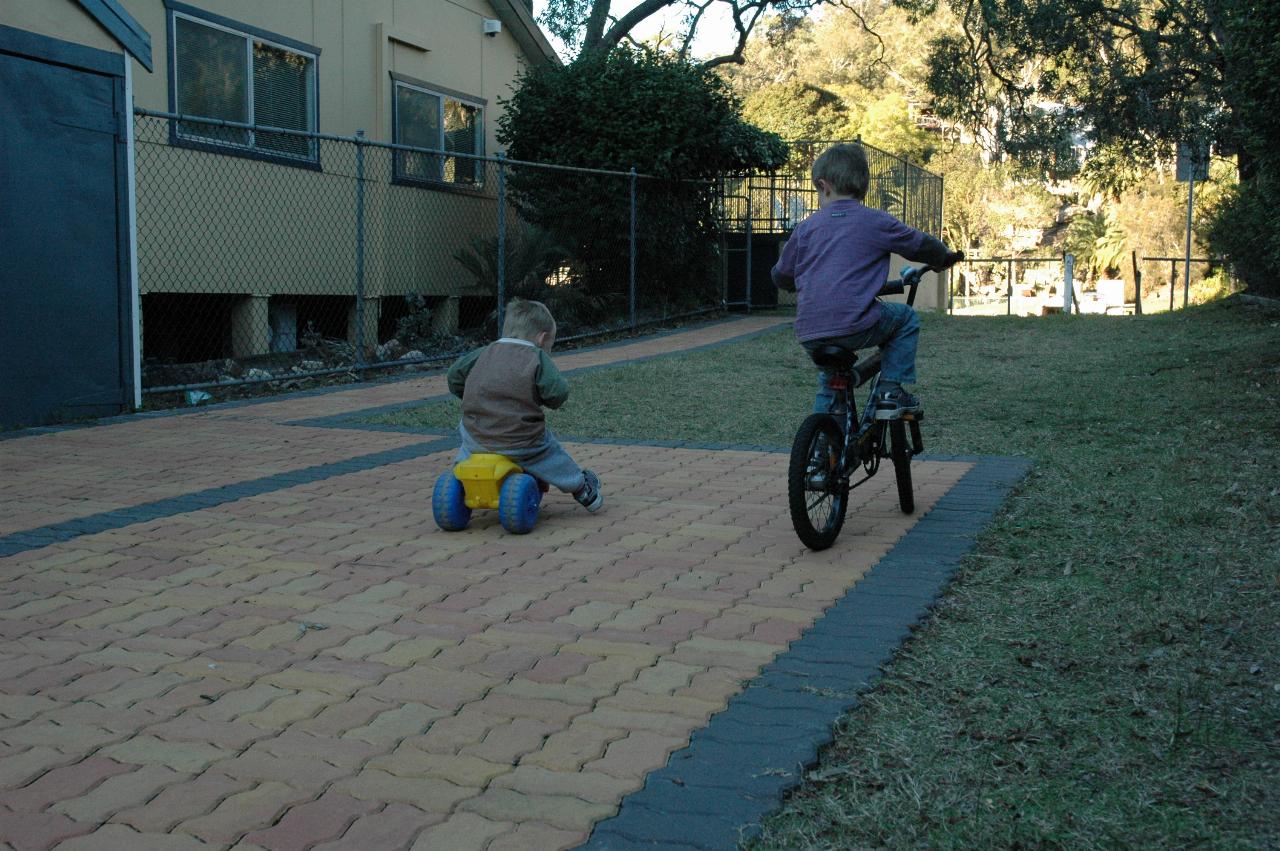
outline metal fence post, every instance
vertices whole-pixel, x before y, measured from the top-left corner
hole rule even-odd
[[[1195,177],[1194,167],[1189,174],[1188,185],[1188,203],[1186,221],[1185,260],[1184,269],[1184,288],[1183,309],[1187,308],[1189,304],[1189,284],[1192,242],[1192,227]]]
[[[506,177],[505,154],[501,152],[498,155],[498,208],[497,212],[498,222],[497,251],[497,303],[498,333],[500,334],[504,323],[505,315],[505,290],[506,208]]]
[[[753,259],[752,254],[753,244],[753,216],[752,193],[748,185],[746,212],[746,226],[745,230],[746,248],[745,254],[746,260],[745,296],[746,302],[745,312],[749,313],[751,309]]]
[[[355,141],[356,169],[356,268],[355,295],[356,299],[355,312],[355,360],[357,366],[363,366],[365,361],[365,270],[364,207],[365,201],[364,172],[365,168],[364,153],[364,130],[357,129]]]
[[[904,156],[901,158],[902,166],[901,195],[901,218],[905,223],[908,219],[908,163]]]
[[[1170,298],[1169,309],[1171,313],[1175,308],[1174,297],[1175,299],[1176,279],[1176,260],[1171,261],[1170,280]]]
[[[1135,315],[1142,316],[1142,272],[1139,266],[1136,250],[1131,252],[1131,259],[1134,277],[1135,291]]]
[[[1073,293],[1073,289],[1074,255],[1069,252],[1063,254],[1064,275],[1063,308],[1063,312],[1068,315],[1072,313]]]
[[[1007,304],[1006,315],[1011,315],[1011,307],[1013,292],[1013,261],[1010,257],[1007,261]]]
[[[629,190],[630,194],[630,213],[629,238],[630,242],[629,255],[629,317],[631,330],[638,328],[636,300],[637,206],[637,173],[634,165],[630,170]]]

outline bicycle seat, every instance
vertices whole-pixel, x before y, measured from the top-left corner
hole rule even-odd
[[[811,359],[817,366],[833,370],[846,371],[852,368],[858,357],[857,351],[837,345],[829,344],[818,347],[810,352]]]

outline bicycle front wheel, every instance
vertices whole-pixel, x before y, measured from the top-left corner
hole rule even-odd
[[[903,513],[910,514],[914,512],[914,498],[910,464],[912,452],[909,446],[906,425],[901,419],[889,421],[890,456],[894,467],[900,506]]]
[[[788,491],[790,512],[794,528],[801,541],[812,550],[826,549],[833,544],[844,522],[848,503],[848,487],[840,474],[839,463],[844,440],[843,433],[833,417],[825,414],[812,414],[804,420],[794,440],[788,472]]]

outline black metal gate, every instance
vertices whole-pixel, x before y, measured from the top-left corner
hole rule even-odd
[[[0,427],[29,425],[119,413],[132,399],[132,298],[130,282],[124,57],[6,27],[0,29]]]

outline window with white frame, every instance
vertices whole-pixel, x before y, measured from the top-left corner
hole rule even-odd
[[[210,20],[205,20],[183,12],[173,11],[172,65],[175,112],[184,115],[293,130],[314,132],[317,128],[316,91],[316,55]],[[314,138],[238,128],[223,128],[195,122],[179,122],[177,130],[179,139],[245,149],[273,157],[316,161],[318,152]]]
[[[393,86],[394,141],[398,144],[453,153],[482,156],[484,152],[483,101],[396,79]],[[484,161],[465,157],[396,151],[396,177],[403,181],[478,186],[483,183]]]

